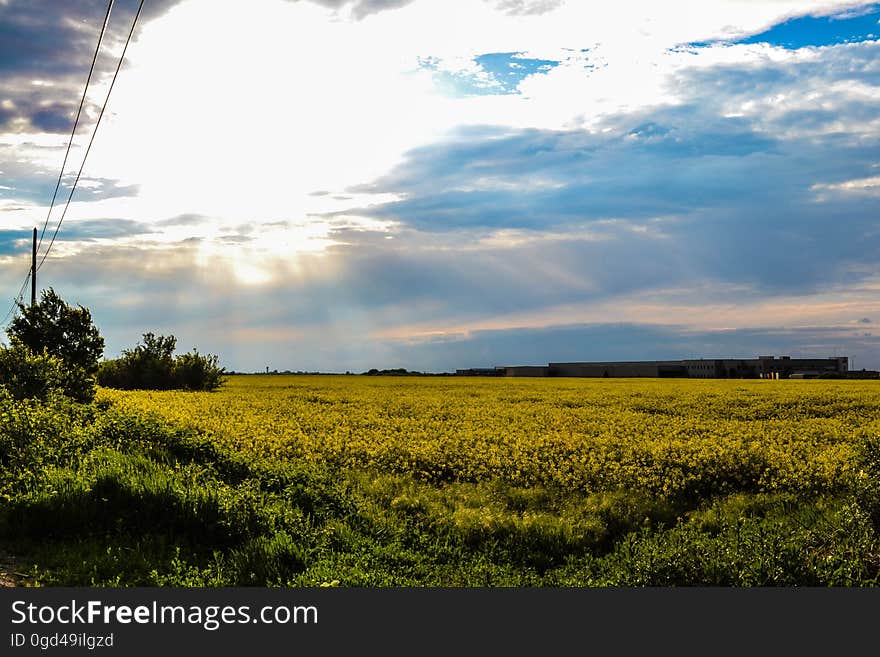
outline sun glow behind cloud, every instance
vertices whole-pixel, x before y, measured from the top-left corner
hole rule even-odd
[[[353,24],[330,20],[329,12],[311,4],[261,0],[244,10],[240,5],[196,1],[180,5],[145,30],[140,46],[132,51],[133,66],[114,101],[115,120],[104,138],[121,149],[95,158],[95,170],[103,164],[142,185],[141,197],[157,197],[184,211],[245,219],[249,216],[300,216],[337,209],[345,205],[331,195],[315,196],[314,192],[328,190],[341,195],[346,188],[376,177],[398,162],[403,150],[432,134],[423,105],[431,90],[416,74],[408,78],[389,68]]]

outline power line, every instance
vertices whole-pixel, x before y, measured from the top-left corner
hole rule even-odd
[[[66,165],[87,94],[91,79],[106,29],[109,22],[110,15],[114,0],[109,0],[106,12],[93,57],[83,92],[76,115],[64,158],[49,208],[39,240],[38,247],[41,245],[61,183]]]
[[[68,142],[65,154],[41,234],[39,240],[41,245],[53,209],[64,173],[87,94],[87,93],[109,20],[114,0],[109,0],[107,8],[97,42],[82,95]],[[6,322],[22,299],[25,288],[32,275],[30,268],[11,306],[0,323],[0,326]]]
[[[71,189],[63,211],[46,251],[43,255],[37,268],[39,270],[49,254],[59,231],[67,211],[86,162],[88,156],[96,135],[119,72],[123,63],[126,52],[135,28],[145,0],[140,0],[138,8],[121,54],[104,102],[78,172]]]

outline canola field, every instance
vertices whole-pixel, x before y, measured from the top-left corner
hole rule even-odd
[[[157,413],[176,424],[196,428],[224,447],[246,454],[283,460],[303,460],[343,470],[358,469],[409,476],[430,483],[500,480],[520,487],[545,486],[583,492],[627,489],[676,498],[695,498],[730,492],[791,492],[801,495],[834,491],[847,485],[857,440],[880,432],[880,387],[876,382],[830,381],[467,378],[449,377],[273,376],[235,376],[217,393],[101,391],[101,395],[122,407]]]
[[[16,569],[40,585],[125,586],[876,586],[880,570],[880,385],[875,381],[790,381],[238,375],[213,393],[100,390],[95,404],[80,405],[59,397],[40,402],[0,398],[0,548],[16,556]]]
[[[307,470],[310,478],[265,503],[275,508],[307,509],[298,538],[276,533],[248,553],[244,563],[289,563],[277,556],[295,554],[296,568],[262,569],[256,582],[243,579],[241,561],[222,560],[192,576],[200,583],[214,571],[214,582],[362,586],[573,586],[718,585],[723,586],[876,585],[880,568],[880,386],[870,381],[792,381],[319,376],[253,376],[233,376],[218,393],[100,391],[103,400],[124,413],[154,414],[199,436],[209,447],[245,460]],[[253,485],[260,491],[276,478],[263,469]],[[313,491],[303,504],[302,490]]]

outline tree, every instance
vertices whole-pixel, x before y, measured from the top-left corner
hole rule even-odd
[[[14,341],[11,347],[0,349],[0,383],[14,399],[32,399],[45,400],[50,394],[70,392],[65,389],[68,383],[68,378],[65,366],[58,358],[45,353],[35,354],[19,342]]]
[[[104,339],[92,321],[90,310],[80,305],[72,308],[50,287],[41,293],[40,302],[30,307],[18,303],[19,313],[11,322],[7,334],[13,346],[20,345],[36,356],[44,355],[57,358],[63,365],[65,377],[63,388],[65,393],[79,401],[92,401],[95,390],[95,379],[104,347]]]
[[[152,333],[145,333],[143,337],[143,342],[132,349],[123,350],[121,358],[102,362],[98,372],[98,382],[103,386],[121,389],[143,389],[164,390],[173,389],[196,390],[215,390],[223,383],[225,371],[218,363],[218,357],[213,355],[200,355],[197,350],[174,357],[177,340],[174,336],[157,336]]]
[[[130,374],[135,379],[136,383],[132,388],[151,389],[168,389],[174,387],[172,383],[174,363],[173,354],[176,347],[176,339],[173,335],[169,336],[157,336],[149,332],[143,335],[143,344],[139,344],[132,350],[123,350],[123,361],[127,363]]]
[[[174,352],[176,348],[176,337],[172,335],[168,336],[155,336],[152,332],[143,334],[143,344],[136,346],[134,351],[140,354],[145,358],[162,362],[172,360]]]

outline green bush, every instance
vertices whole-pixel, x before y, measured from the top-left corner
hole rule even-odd
[[[0,349],[0,382],[12,397],[19,400],[26,399],[37,399],[44,400],[52,393],[71,392],[76,394],[76,390],[67,390],[69,383],[76,383],[76,377],[69,377],[65,370],[63,362],[58,358],[47,353],[35,354],[22,344],[17,342],[12,347]],[[88,396],[83,390],[80,395],[72,394],[79,397]]]
[[[192,353],[179,354],[174,361],[172,372],[172,378],[175,388],[187,390],[215,390],[221,386],[223,382],[224,369],[218,366],[218,357],[214,355],[201,355],[194,349]]]
[[[97,383],[102,386],[120,389],[134,389],[129,383],[127,376],[128,369],[122,358],[102,361],[99,365],[97,373]]]
[[[176,346],[176,338],[172,336],[157,336],[147,332],[143,337],[143,343],[130,350],[125,350],[121,358],[102,362],[99,367],[97,380],[100,385],[107,387],[128,390],[138,389],[167,390],[174,389],[211,391],[220,387],[224,380],[225,369],[219,366],[217,356],[199,354],[197,350],[174,357],[173,353]]]

